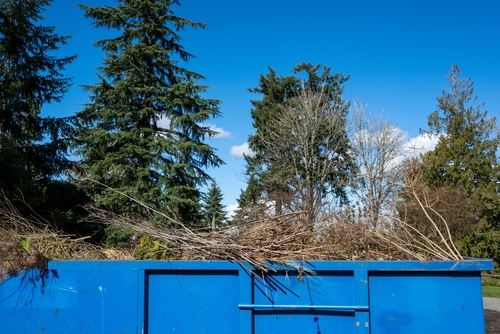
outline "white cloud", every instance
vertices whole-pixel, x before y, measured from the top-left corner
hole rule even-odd
[[[210,130],[217,132],[217,134],[211,138],[227,138],[231,136],[231,132],[227,131],[220,127],[217,127],[216,125],[208,123],[206,123],[202,125],[210,128]]]
[[[239,206],[236,202],[235,204],[231,204],[226,207],[226,210],[231,218],[232,217],[235,215],[235,211],[239,209]]]
[[[407,133],[400,129],[395,127],[391,129],[392,134],[401,136],[402,146],[397,154],[392,157],[386,157],[389,159],[387,167],[389,170],[397,166],[406,159],[415,158],[419,157],[420,155],[433,150],[437,145],[439,140],[439,136],[421,135],[411,138],[407,138]],[[359,138],[363,133],[357,133],[355,138]],[[361,172],[363,173],[363,169]]]
[[[247,142],[244,143],[244,144],[237,146],[232,146],[230,152],[231,156],[237,158],[243,158],[245,154],[246,155],[249,156],[253,156],[254,154],[250,148]]]
[[[409,139],[404,148],[405,155],[409,156],[417,156],[421,154],[425,154],[426,152],[434,150],[439,140],[439,136],[435,136],[424,134],[413,138]]]

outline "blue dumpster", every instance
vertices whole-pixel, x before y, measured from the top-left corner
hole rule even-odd
[[[471,259],[461,261],[323,261],[271,264],[268,272],[253,269],[245,265],[227,261],[50,261],[47,269],[42,271],[35,269],[22,272],[3,281],[0,285],[1,308],[0,313],[1,333],[207,333],[312,333],[316,334],[339,333],[485,333],[480,270],[492,270],[492,260]]]

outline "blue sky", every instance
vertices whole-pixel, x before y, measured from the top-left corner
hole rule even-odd
[[[499,116],[500,109],[500,2],[491,0],[469,1],[458,0],[390,1],[356,0],[345,1],[327,0],[251,0],[181,0],[181,6],[174,6],[174,13],[190,20],[204,22],[209,26],[204,30],[189,29],[181,33],[185,49],[197,57],[184,66],[207,77],[203,83],[211,87],[205,96],[221,100],[222,117],[211,121],[225,136],[208,140],[227,164],[209,172],[221,187],[225,197],[224,204],[228,206],[235,204],[241,188],[245,188],[243,159],[235,155],[253,132],[250,99],[259,99],[257,95],[248,92],[247,88],[256,87],[260,73],[267,73],[269,65],[281,75],[289,75],[293,67],[300,62],[322,63],[350,77],[345,86],[345,99],[357,98],[369,103],[372,113],[384,112],[411,138],[419,136],[419,128],[427,128],[427,116],[436,108],[436,99],[448,85],[446,78],[451,67],[455,62],[461,68],[463,77],[470,77],[473,81],[478,101],[486,103],[485,108],[491,116]],[[114,0],[55,0],[45,13],[46,20],[44,24],[57,26],[56,33],[72,36],[67,45],[60,49],[60,55],[78,55],[78,59],[66,69],[65,75],[73,78],[73,86],[61,103],[47,106],[43,113],[55,116],[69,116],[80,110],[88,98],[79,85],[96,83],[96,68],[102,64],[103,53],[92,45],[95,41],[108,36],[106,30],[93,28],[89,19],[85,19],[77,3],[94,6],[115,4]]]

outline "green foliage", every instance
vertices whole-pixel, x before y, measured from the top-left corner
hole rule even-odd
[[[500,197],[498,196],[500,183],[499,167],[496,154],[500,143],[500,139],[495,132],[496,118],[488,118],[487,112],[481,110],[484,104],[472,105],[476,100],[472,83],[470,79],[459,79],[459,67],[454,64],[448,78],[451,85],[451,92],[444,91],[441,97],[437,98],[438,103],[437,110],[428,116],[429,130],[421,132],[433,136],[439,136],[439,141],[434,150],[425,154],[422,159],[423,178],[425,183],[433,187],[451,186],[463,188],[470,197],[476,197],[479,206],[474,212],[482,212],[476,219],[483,219],[490,224],[497,224],[500,220]]]
[[[486,286],[496,287],[500,289],[500,278],[497,278],[496,274],[495,276],[482,275],[482,283],[483,287]]]
[[[139,260],[177,260],[181,258],[181,256],[171,245],[163,240],[151,237],[146,235],[139,239],[137,248],[134,254],[134,259]]]
[[[242,223],[246,221],[258,219],[261,216],[268,210],[265,204],[262,200],[259,200],[260,192],[256,195],[252,194],[252,190],[256,190],[251,186],[256,184],[249,180],[246,191],[241,190],[239,198],[237,199],[238,207],[234,215],[231,220],[231,223],[234,224]],[[250,164],[246,166],[250,169]]]
[[[203,198],[202,211],[203,219],[204,223],[204,227],[211,227],[213,222],[217,226],[224,225],[227,219],[225,214],[227,214],[222,203],[223,197],[222,191],[216,182],[212,182],[212,183],[207,193]]]
[[[308,186],[316,182],[320,182],[320,178],[310,179],[312,170],[305,164],[298,166],[298,161],[292,157],[294,152],[298,152],[301,148],[308,152],[313,152],[310,160],[312,164],[321,164],[325,157],[332,153],[331,145],[336,144],[335,148],[339,163],[331,168],[323,180],[320,191],[323,198],[332,195],[342,202],[347,200],[346,190],[347,180],[355,168],[349,153],[350,146],[345,129],[346,116],[349,105],[342,98],[343,84],[348,78],[339,73],[330,75],[330,68],[320,65],[313,65],[309,63],[301,63],[292,69],[293,76],[277,76],[275,71],[269,67],[269,74],[260,76],[258,88],[249,89],[252,93],[262,94],[261,100],[251,100],[253,107],[251,112],[256,133],[249,137],[249,145],[254,155],[246,157],[248,186],[240,198],[240,213],[253,211],[241,205],[257,207],[260,202],[275,201],[275,214],[281,214],[297,196],[311,196],[311,188],[305,190],[304,185],[292,184],[292,178],[307,179]],[[309,102],[313,101],[321,106],[322,110],[309,110],[316,115],[304,116]],[[335,140],[331,141],[324,136],[333,136],[332,130],[335,126]],[[313,131],[305,130],[301,127],[311,124]],[[317,120],[324,121],[323,126],[317,127],[317,122],[313,124]],[[288,131],[287,135],[277,136],[279,131]],[[286,113],[290,123],[282,122]],[[300,136],[310,132],[311,136]],[[302,128],[290,128],[297,125]]]
[[[61,72],[65,66],[73,61],[75,57],[56,58],[48,54],[52,51],[57,50],[61,44],[66,44],[67,36],[61,37],[54,33],[55,28],[35,24],[42,19],[41,13],[51,0],[0,0],[0,71],[0,118],[1,154],[12,159],[11,174],[2,173],[2,186],[18,186],[36,179],[44,181],[60,174],[71,165],[66,156],[67,139],[70,129],[66,119],[44,118],[39,115],[44,104],[60,101],[70,84],[70,79],[62,77]]]
[[[110,225],[105,228],[104,234],[105,232],[105,238],[103,242],[106,247],[128,248],[130,245],[131,238],[134,236],[134,232],[130,231],[118,226]]]
[[[456,240],[462,254],[468,256],[493,258],[498,263],[498,225],[500,221],[499,170],[496,153],[500,144],[500,140],[495,130],[496,119],[488,117],[487,112],[482,110],[483,104],[474,105],[476,99],[471,79],[459,79],[460,69],[454,64],[448,78],[451,88],[449,92],[443,91],[442,96],[438,98],[437,110],[430,114],[428,118],[429,130],[421,132],[439,138],[436,148],[423,155],[420,162],[414,161],[410,163],[407,172],[412,183],[410,191],[416,191],[417,195],[432,209],[430,215],[443,232],[448,227],[452,236]],[[424,234],[428,232],[429,221],[422,213],[413,196],[403,194],[404,203],[402,213],[408,221]],[[448,225],[443,227],[442,218]]]
[[[105,53],[104,65],[99,69],[100,83],[85,88],[91,95],[91,101],[77,116],[77,137],[74,144],[77,153],[81,156],[84,175],[138,200],[147,205],[187,224],[195,224],[199,219],[200,200],[201,194],[197,188],[211,180],[204,168],[220,166],[223,162],[215,153],[214,149],[203,141],[216,133],[201,124],[213,117],[219,116],[219,101],[202,97],[208,87],[195,83],[204,76],[180,67],[181,62],[186,62],[193,56],[182,48],[179,31],[189,27],[204,28],[205,24],[178,17],[173,13],[172,7],[180,2],[176,0],[118,0],[116,6],[93,7],[81,5],[86,17],[93,19],[95,27],[116,30],[118,37],[98,40],[95,45],[102,48]],[[92,194],[97,204],[105,206],[118,213],[137,213],[148,216],[152,213],[116,192],[105,189],[98,189]]]
[[[72,131],[69,118],[54,118],[41,116],[43,105],[60,102],[69,87],[71,80],[61,74],[65,67],[73,61],[76,56],[57,58],[51,54],[67,42],[68,36],[60,36],[55,33],[55,27],[45,26],[39,24],[43,19],[42,13],[52,0],[0,0],[0,172],[0,188],[6,196],[24,216],[36,213],[59,227],[64,224],[68,233],[74,233],[74,223],[78,218],[71,212],[80,204],[86,203],[83,199],[77,203],[71,198],[56,200],[63,188],[71,187],[69,183],[58,180],[72,164],[67,155],[67,150]],[[67,226],[70,220],[72,226]]]
[[[28,236],[28,237],[20,239],[19,243],[19,247],[26,251],[30,251],[29,250],[32,240],[32,238]]]
[[[464,188],[450,186],[432,187],[422,184],[418,184],[401,190],[400,195],[404,200],[399,210],[404,213],[404,220],[426,236],[439,239],[434,225],[429,222],[429,216],[441,232],[449,230],[454,240],[458,240],[468,235],[472,232],[481,230],[485,225],[481,219],[478,219],[482,214],[480,207],[480,200],[476,196],[469,196]],[[424,206],[429,206],[425,212],[416,200],[416,196]]]
[[[236,216],[242,219],[253,219],[259,212],[249,215],[244,213],[254,211],[256,207],[265,208],[259,205],[263,197],[277,201],[276,210],[278,215],[282,212],[279,203],[283,194],[287,193],[286,181],[283,179],[278,179],[271,177],[279,171],[280,166],[274,166],[271,162],[269,156],[270,152],[266,148],[263,139],[268,137],[270,122],[279,116],[279,108],[295,97],[299,88],[300,80],[293,76],[282,77],[277,75],[270,66],[268,75],[260,75],[258,87],[249,89],[250,92],[258,94],[262,96],[261,100],[251,100],[253,107],[251,114],[256,133],[248,138],[249,146],[255,156],[245,156],[247,166],[245,174],[247,178],[247,187],[238,200],[240,209]]]
[[[500,230],[491,228],[483,232],[474,232],[460,240],[456,242],[457,247],[462,255],[471,257],[493,259],[495,269],[492,271],[500,275]]]
[[[44,193],[46,197],[43,203],[43,207],[38,210],[38,213],[48,220],[55,222],[57,230],[61,230],[67,233],[74,234],[78,236],[91,236],[93,241],[101,240],[103,236],[103,225],[79,222],[88,214],[83,204],[89,203],[90,199],[85,191],[79,188],[73,183],[67,181],[57,180],[52,180],[46,187]]]

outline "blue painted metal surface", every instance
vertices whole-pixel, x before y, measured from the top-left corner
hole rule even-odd
[[[262,272],[257,270],[251,271],[241,265],[227,261],[49,261],[49,269],[42,272],[35,270],[26,271],[14,276],[0,284],[0,333],[234,333],[318,333],[484,333],[484,322],[480,275],[480,271],[492,269],[492,260],[469,259],[462,261],[352,261],[323,261],[272,266],[276,271]]]

